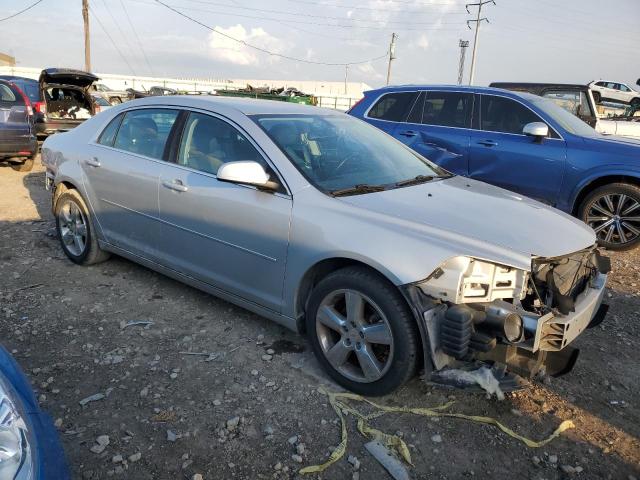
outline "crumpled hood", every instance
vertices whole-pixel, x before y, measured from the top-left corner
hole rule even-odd
[[[592,229],[580,221],[556,209],[503,189],[463,177],[456,176],[448,179],[434,181],[423,184],[368,194],[341,197],[340,199],[360,208],[430,227],[497,246],[528,256],[555,257],[575,252],[591,246],[595,243],[596,238]]]

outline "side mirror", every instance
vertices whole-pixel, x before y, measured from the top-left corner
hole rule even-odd
[[[548,136],[549,130],[548,126],[542,122],[532,122],[525,125],[523,129],[523,134],[525,135],[535,137],[536,142],[542,142],[542,139]]]
[[[270,176],[258,162],[252,161],[235,161],[222,164],[219,168],[216,175],[218,180],[233,183],[256,186],[260,189],[275,191],[279,188],[279,183],[270,180]]]

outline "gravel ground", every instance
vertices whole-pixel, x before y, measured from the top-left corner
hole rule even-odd
[[[300,467],[323,462],[341,438],[337,417],[318,386],[338,391],[319,369],[305,339],[253,314],[118,257],[89,268],[75,266],[65,258],[55,237],[42,166],[25,175],[0,164],[0,339],[11,350],[35,386],[42,407],[55,419],[75,479],[119,478],[141,479],[298,478]],[[606,323],[583,334],[576,342],[583,352],[574,371],[566,377],[532,384],[502,401],[428,385],[417,377],[399,391],[378,401],[391,406],[429,407],[456,400],[450,411],[494,417],[523,435],[536,439],[546,438],[564,419],[572,419],[576,427],[540,449],[532,449],[492,427],[450,418],[426,418],[403,414],[386,415],[371,422],[379,429],[404,436],[415,464],[408,468],[411,478],[516,478],[539,479],[588,478],[634,479],[640,476],[640,376],[636,344],[640,339],[640,251],[612,255],[614,269],[606,296],[611,308]],[[390,477],[365,449],[352,417],[348,417],[349,440],[346,456],[314,479],[381,479]],[[103,398],[80,405],[80,401],[96,394]],[[129,322],[151,322],[128,326]]]

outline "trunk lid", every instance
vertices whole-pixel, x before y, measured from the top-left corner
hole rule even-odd
[[[93,83],[100,78],[91,73],[73,69],[53,68],[43,69],[40,75],[39,80],[41,87],[48,84],[72,85],[86,89]]]

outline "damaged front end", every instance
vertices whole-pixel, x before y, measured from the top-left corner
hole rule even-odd
[[[524,377],[531,377],[542,372],[556,377],[571,370],[580,352],[569,344],[588,327],[601,321],[608,307],[601,304],[610,267],[609,258],[601,256],[595,246],[572,254],[553,258],[533,258],[530,272],[467,257],[455,257],[446,261],[423,281],[406,286],[405,292],[421,322],[426,357],[431,359],[434,369],[438,371],[444,368],[466,368],[479,362],[492,364]]]

